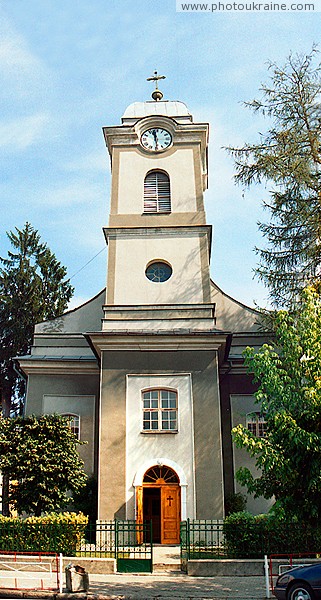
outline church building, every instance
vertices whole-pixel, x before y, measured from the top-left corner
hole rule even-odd
[[[260,346],[264,341],[258,327],[256,312],[225,294],[210,278],[210,265],[212,226],[206,223],[204,196],[208,179],[207,149],[209,128],[207,123],[196,123],[184,102],[163,100],[155,75],[156,87],[151,101],[133,103],[126,109],[119,125],[102,128],[111,163],[112,178],[109,223],[103,230],[108,250],[107,288],[83,305],[55,319],[36,325],[32,353],[19,359],[20,368],[28,379],[26,414],[60,413],[70,416],[74,433],[88,443],[80,447],[87,474],[97,474],[99,493],[98,519],[152,520],[155,543],[171,544],[179,542],[179,522],[187,518],[223,519],[225,500],[238,490],[234,476],[238,466],[251,464],[248,454],[233,448],[230,428],[242,422],[259,435],[264,435],[264,419],[254,402],[252,376],[243,368],[242,351],[247,345]],[[248,509],[255,513],[265,509],[262,503],[249,498]]]

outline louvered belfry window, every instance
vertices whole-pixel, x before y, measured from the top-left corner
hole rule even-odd
[[[151,171],[146,176],[144,182],[144,213],[166,213],[171,212],[170,183],[169,177],[165,172],[159,171]]]

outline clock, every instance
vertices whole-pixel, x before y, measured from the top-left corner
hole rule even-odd
[[[162,151],[166,149],[171,145],[172,141],[172,137],[170,133],[166,130],[161,128],[150,128],[143,133],[141,137],[141,143],[144,148],[150,151],[157,152]]]

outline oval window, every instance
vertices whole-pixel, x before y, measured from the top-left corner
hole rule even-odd
[[[151,281],[156,282],[165,282],[170,278],[172,274],[172,270],[171,266],[167,263],[161,262],[152,262],[146,269],[145,274],[147,278]]]

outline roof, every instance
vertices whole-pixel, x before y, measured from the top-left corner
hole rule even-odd
[[[145,102],[134,102],[127,107],[122,118],[122,123],[126,124],[148,116],[158,115],[175,118],[177,121],[188,123],[193,121],[192,117],[185,103],[178,101],[147,101]]]

